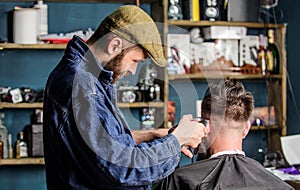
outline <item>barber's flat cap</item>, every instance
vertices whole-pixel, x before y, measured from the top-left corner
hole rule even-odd
[[[163,49],[160,35],[156,25],[152,18],[145,12],[137,6],[133,5],[125,5],[120,7],[109,15],[103,20],[101,24],[110,31],[115,34],[131,42],[139,45],[144,48],[147,52],[148,56],[159,66],[166,66],[167,63],[165,58]]]

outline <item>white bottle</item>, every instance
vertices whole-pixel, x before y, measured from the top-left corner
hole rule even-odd
[[[34,5],[34,8],[38,8],[39,10],[39,15],[37,20],[38,24],[38,28],[37,30],[38,36],[43,35],[49,34],[48,33],[48,7],[47,5],[43,3],[43,0],[39,0],[36,2],[38,3]]]
[[[8,141],[7,139],[8,145],[8,158],[11,158],[9,159],[13,158],[13,152],[12,139],[12,135],[10,134],[8,134]]]

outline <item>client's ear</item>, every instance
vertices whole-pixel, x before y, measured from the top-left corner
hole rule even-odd
[[[249,120],[248,120],[245,125],[246,125],[242,135],[243,135],[243,137],[244,139],[247,135],[251,127],[251,124]]]

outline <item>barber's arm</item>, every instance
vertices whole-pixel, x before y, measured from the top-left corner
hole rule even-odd
[[[162,129],[146,130],[136,130],[132,131],[132,135],[136,143],[136,144],[140,144],[140,143],[153,141],[155,139],[161,138],[167,135],[168,135],[168,129],[166,129],[160,128]]]

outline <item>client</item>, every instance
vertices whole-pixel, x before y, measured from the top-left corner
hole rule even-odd
[[[211,156],[207,159],[196,162],[176,169],[174,173],[162,181],[158,188],[165,190],[172,190],[219,189],[239,189],[256,190],[260,189],[277,190],[294,189],[279,178],[268,171],[259,163],[253,159],[245,156],[245,154],[242,150],[242,141],[246,136],[251,126],[248,120],[254,108],[254,100],[252,94],[246,91],[243,85],[237,81],[228,79],[217,84],[210,84],[207,89],[202,102],[201,111],[201,115],[204,119],[208,119],[210,131],[206,140],[206,144],[210,146],[208,151]]]

